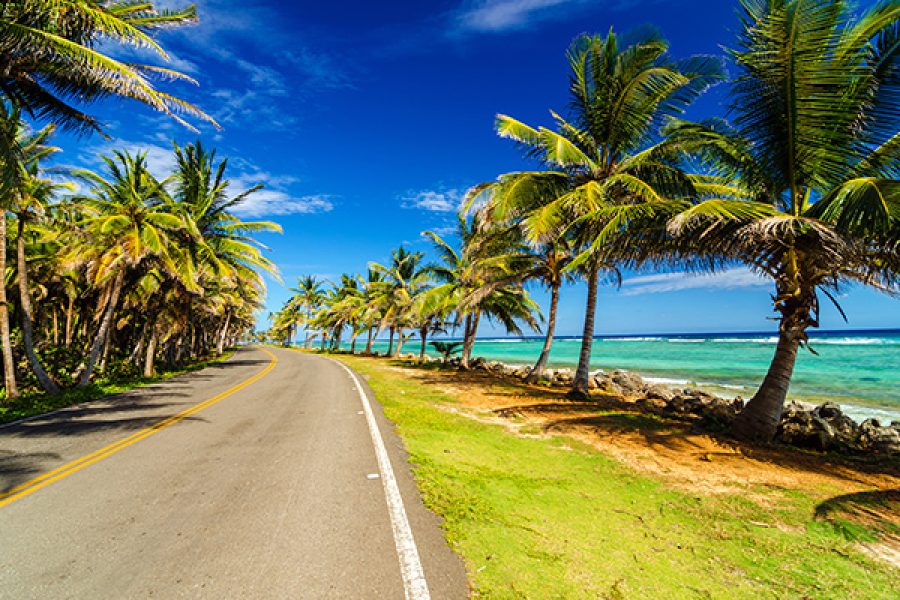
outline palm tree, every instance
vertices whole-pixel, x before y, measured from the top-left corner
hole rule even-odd
[[[530,157],[539,159],[549,170],[506,174],[495,183],[473,189],[470,199],[486,195],[492,216],[498,223],[522,218],[531,241],[546,242],[565,235],[581,254],[568,268],[585,267],[588,291],[581,350],[572,396],[587,397],[598,288],[603,273],[614,273],[620,258],[603,252],[609,238],[624,231],[632,219],[640,219],[656,213],[671,213],[671,200],[692,193],[692,181],[650,145],[660,123],[682,111],[695,97],[722,78],[722,63],[714,57],[698,56],[675,62],[667,57],[668,44],[657,35],[648,35],[631,45],[620,49],[618,37],[612,31],[607,37],[580,35],[569,49],[571,116],[567,119],[553,113],[557,131],[545,127],[533,128],[505,115],[497,116],[498,133],[523,145]]]
[[[298,310],[302,308],[305,309],[305,321],[306,335],[304,345],[305,348],[309,348],[311,340],[311,323],[314,313],[322,302],[324,290],[323,282],[316,277],[310,275],[298,278],[298,284],[296,288],[291,288],[290,291],[294,292],[294,296]]]
[[[819,292],[834,302],[837,290],[846,284],[859,283],[897,294],[900,265],[900,109],[900,69],[900,4],[883,2],[855,17],[852,4],[843,0],[820,2],[773,0],[764,3],[743,1],[743,30],[731,55],[740,73],[731,86],[733,125],[717,122],[698,124],[675,122],[670,128],[670,144],[702,160],[711,173],[726,182],[721,194],[703,199],[671,221],[671,231],[684,248],[712,261],[738,261],[775,280],[774,308],[779,322],[779,340],[768,374],[734,424],[734,433],[743,438],[770,440],[776,433],[799,348],[808,342],[807,329],[819,326]]]
[[[260,273],[265,272],[277,277],[277,270],[272,262],[262,255],[262,246],[251,237],[254,233],[283,231],[278,224],[267,221],[242,221],[231,212],[264,186],[258,185],[234,196],[228,196],[229,181],[225,177],[227,159],[216,163],[216,151],[208,153],[199,141],[181,148],[176,143],[174,148],[177,164],[174,176],[176,206],[191,226],[183,232],[180,246],[185,249],[184,261],[192,274],[202,275],[215,282],[224,295],[247,297],[246,289],[263,287]],[[240,298],[221,306],[222,321],[217,337],[216,352],[222,354],[232,319],[243,304]],[[193,299],[189,296],[187,309],[189,321],[194,304]]]
[[[482,316],[501,322],[509,333],[522,334],[515,321],[522,320],[535,330],[539,329],[533,315],[539,310],[521,287],[522,275],[528,259],[524,258],[514,229],[489,229],[479,213],[469,219],[459,217],[458,232],[462,245],[460,252],[432,230],[423,233],[434,245],[442,262],[430,266],[428,270],[439,283],[426,294],[425,309],[440,314],[457,313],[457,324],[464,322],[462,357],[460,367],[468,368]]]
[[[71,0],[30,0],[26,2],[5,2],[0,10],[0,61],[4,66],[0,87],[0,96],[35,118],[48,119],[64,127],[85,131],[101,130],[98,121],[75,106],[114,96],[136,100],[166,114],[187,125],[178,114],[189,114],[214,123],[210,117],[192,105],[155,88],[150,78],[194,80],[172,69],[127,63],[114,59],[102,50],[123,46],[150,50],[163,60],[170,58],[151,35],[155,31],[196,22],[197,14],[194,6],[179,10],[159,10],[150,2],[113,1],[109,2],[86,2]]]
[[[423,292],[429,281],[429,274],[421,265],[424,255],[420,252],[411,253],[401,246],[393,252],[390,266],[384,266],[373,262],[369,268],[381,274],[383,280],[374,285],[375,302],[380,305],[382,320],[380,328],[388,325],[390,332],[388,355],[399,356],[405,339],[404,330],[410,323],[412,316],[411,312],[416,296]],[[393,347],[394,333],[398,333],[398,344]]]
[[[367,272],[367,277],[364,286],[364,307],[360,315],[361,322],[365,324],[367,328],[367,341],[364,353],[368,355],[372,354],[373,343],[379,329],[383,314],[381,303],[380,290],[380,284],[385,280],[382,272],[371,268],[371,264]]]
[[[525,381],[534,383],[542,377],[546,369],[555,334],[559,299],[562,285],[575,279],[575,274],[567,268],[574,258],[571,248],[564,237],[541,245],[537,249],[527,251],[526,256],[530,263],[526,271],[522,272],[523,281],[536,280],[549,289],[551,295],[549,312],[545,334],[545,340],[539,357]]]
[[[33,326],[34,318],[29,284],[28,263],[26,257],[26,226],[36,217],[44,213],[55,192],[62,189],[69,189],[70,186],[55,183],[40,172],[40,161],[60,150],[46,144],[54,128],[49,126],[37,132],[31,132],[22,121],[18,120],[19,112],[14,110],[10,116],[20,129],[16,142],[20,163],[13,165],[4,165],[4,168],[18,169],[18,187],[12,192],[16,203],[14,210],[17,222],[16,244],[17,250],[17,273],[20,302],[23,345],[28,362],[40,385],[45,392],[55,395],[61,392],[56,382],[49,376],[35,350]]]
[[[79,382],[80,387],[88,385],[101,350],[106,341],[129,272],[135,270],[150,258],[158,259],[170,273],[180,273],[169,254],[169,237],[184,228],[184,220],[174,214],[163,184],[148,171],[145,154],[134,156],[127,152],[115,151],[114,158],[104,157],[108,174],[107,179],[91,171],[77,171],[78,175],[92,187],[92,196],[80,199],[88,215],[83,224],[92,240],[84,248],[94,253],[90,270],[93,283],[104,287],[102,317]],[[182,282],[195,289],[196,284],[190,281]]]

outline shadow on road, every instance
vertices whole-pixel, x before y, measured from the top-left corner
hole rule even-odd
[[[21,454],[0,450],[0,494],[5,493],[22,483],[29,480],[45,470],[41,463],[60,461],[61,457],[55,453],[37,453]]]

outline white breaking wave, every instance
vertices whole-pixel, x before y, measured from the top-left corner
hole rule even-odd
[[[690,380],[668,378],[662,377],[642,377],[646,381],[654,384],[667,385],[671,385],[684,386],[690,384]]]
[[[710,340],[711,342],[718,343],[760,343],[773,344],[778,342],[778,337],[773,336],[771,337],[745,338],[715,338]]]
[[[810,344],[853,345],[895,345],[900,344],[900,341],[896,340],[881,338],[821,338],[811,337]]]

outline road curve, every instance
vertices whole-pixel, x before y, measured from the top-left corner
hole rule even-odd
[[[114,398],[75,407],[0,430],[0,598],[405,598],[406,590],[382,480],[371,434],[352,376],[332,360],[291,351],[246,348],[226,363]],[[465,598],[467,587],[462,562],[448,549],[436,517],[421,504],[401,443],[376,402],[372,403],[374,418],[382,434],[432,598]]]

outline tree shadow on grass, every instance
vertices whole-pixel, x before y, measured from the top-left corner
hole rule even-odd
[[[543,426],[546,432],[565,433],[584,429],[601,438],[624,434],[648,446],[696,456],[704,460],[711,460],[716,457],[745,458],[779,467],[827,476],[832,476],[866,485],[864,475],[887,475],[900,478],[900,465],[896,459],[884,456],[853,457],[836,454],[822,454],[774,444],[756,445],[740,442],[725,435],[702,430],[693,422],[682,421],[659,415],[637,411],[633,407],[626,411],[606,412],[589,416],[552,418],[552,413],[560,409],[571,411],[570,407],[538,405],[536,410],[551,413],[551,419]],[[507,408],[526,414],[532,407],[527,406]]]
[[[821,503],[815,509],[815,519],[830,523],[839,534],[852,541],[872,541],[872,537],[876,536],[891,541],[900,549],[900,488],[882,490],[873,490],[836,496]]]
[[[765,463],[806,472],[835,476],[864,485],[869,485],[864,475],[887,475],[900,478],[900,463],[895,456],[824,454],[779,444],[752,444],[738,441],[721,432],[703,426],[698,415],[663,413],[643,408],[631,401],[614,394],[593,391],[589,401],[573,400],[566,397],[567,389],[527,384],[518,379],[478,370],[462,371],[429,364],[422,365],[395,359],[387,364],[416,372],[415,379],[423,384],[441,386],[477,387],[496,399],[494,414],[506,418],[538,416],[546,420],[544,424],[548,431],[562,432],[578,428],[590,430],[597,436],[627,435],[648,445],[693,454],[704,459],[741,456]]]

